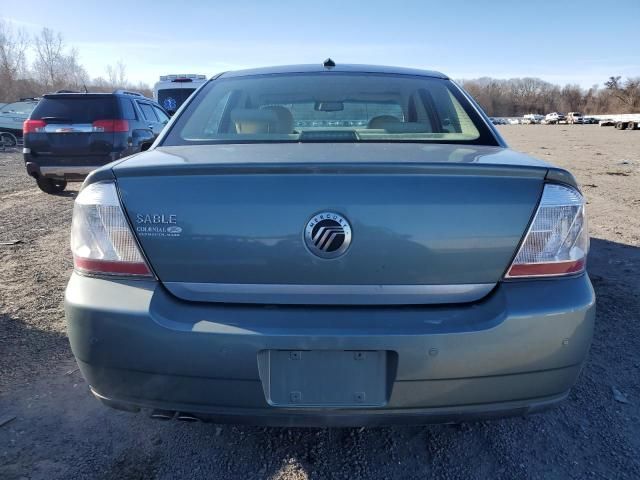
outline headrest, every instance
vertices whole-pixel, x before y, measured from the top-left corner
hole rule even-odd
[[[294,121],[293,116],[290,110],[285,107],[277,105],[270,105],[262,108],[263,111],[269,111],[275,113],[277,117],[277,123],[271,133],[286,134],[291,134],[293,130],[293,125]]]
[[[235,109],[231,111],[231,117],[236,129],[236,133],[241,134],[248,134],[269,133],[273,131],[278,122],[278,118],[275,112],[264,109]]]

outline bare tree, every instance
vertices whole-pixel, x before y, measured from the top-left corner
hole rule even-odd
[[[625,82],[621,82],[621,76],[611,76],[605,84],[606,88],[612,93],[613,97],[617,99],[627,110],[634,111],[640,108],[640,77],[634,78],[628,78]]]
[[[546,113],[558,103],[559,87],[537,78],[526,77],[506,80],[486,78],[463,81],[463,85],[478,101],[489,115],[496,116],[518,116],[528,113]]]
[[[44,90],[53,90],[64,89],[81,90],[89,80],[86,70],[80,65],[78,51],[73,48],[66,50],[62,35],[44,27],[39,35],[34,38],[34,48],[37,55],[33,66],[36,77],[40,82]]]
[[[13,29],[11,23],[0,20],[0,102],[12,102],[21,97],[36,97],[50,91],[65,89],[83,91],[85,87],[90,91],[109,92],[116,88],[134,89],[148,96],[152,94],[149,85],[141,82],[135,86],[129,83],[126,74],[126,66],[121,59],[113,66],[107,66],[108,79],[98,77],[91,80],[81,63],[79,53],[76,49],[66,46],[62,35],[48,28],[42,29],[38,35],[30,36],[23,30]],[[35,58],[31,65],[27,64],[26,51],[33,51]]]
[[[12,101],[20,92],[20,81],[26,72],[26,66],[25,53],[28,46],[28,36],[24,30],[15,30],[7,23],[0,19],[0,100],[5,101]]]
[[[561,91],[561,99],[560,110],[565,112],[572,111],[579,111],[583,110],[584,102],[584,93],[582,89],[577,85],[566,85]]]
[[[128,83],[126,75],[126,66],[122,60],[118,60],[115,66],[107,65],[106,69],[108,80],[112,89],[122,88],[126,88]]]
[[[68,54],[63,56],[62,61],[63,80],[71,89],[78,90],[84,89],[89,81],[89,77],[84,67],[80,64],[77,50],[73,47]]]
[[[640,114],[640,78],[629,78],[624,81],[619,77],[612,77],[605,84],[607,89],[599,89],[597,85],[586,90],[577,85],[558,86],[537,78],[515,78],[506,80],[487,78],[461,81],[464,87],[491,116],[518,116],[529,113],[538,113],[543,114],[555,111],[563,112],[574,111],[583,111],[590,114],[619,113],[631,112]]]
[[[36,56],[34,67],[42,83],[48,88],[55,89],[61,82],[61,65],[63,61],[63,40],[62,35],[48,28],[43,28],[38,36],[36,36],[34,44]]]

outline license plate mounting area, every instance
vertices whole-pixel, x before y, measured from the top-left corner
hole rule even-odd
[[[292,408],[358,408],[383,406],[387,401],[387,352],[380,350],[266,350],[259,355],[260,372],[267,401],[273,406]]]

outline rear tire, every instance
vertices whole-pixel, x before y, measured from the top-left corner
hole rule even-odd
[[[629,130],[633,130],[637,129],[637,126],[635,122],[632,121],[627,124],[627,129]]]
[[[16,146],[18,142],[16,136],[8,132],[4,132],[0,133],[0,146],[4,147],[5,148],[11,148]]]
[[[625,129],[627,126],[627,124],[623,122],[617,122],[615,126],[616,129],[621,130]]]
[[[62,193],[65,190],[67,183],[65,180],[59,180],[42,177],[36,179],[37,186],[44,192],[48,194],[54,195]]]

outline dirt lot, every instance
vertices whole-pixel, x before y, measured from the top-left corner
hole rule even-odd
[[[558,409],[536,416],[454,426],[353,429],[293,429],[259,428],[154,421],[144,416],[108,410],[92,398],[77,371],[66,339],[62,305],[63,291],[72,267],[67,246],[73,199],[79,185],[72,185],[69,194],[55,198],[39,192],[23,170],[21,154],[0,153],[0,242],[21,241],[14,245],[0,245],[0,479],[37,478],[275,478],[279,479],[374,478],[640,478],[640,133],[588,126],[507,126],[501,130],[512,147],[573,170],[588,197],[592,240],[589,271],[598,296],[597,326],[590,359],[569,399]]]

